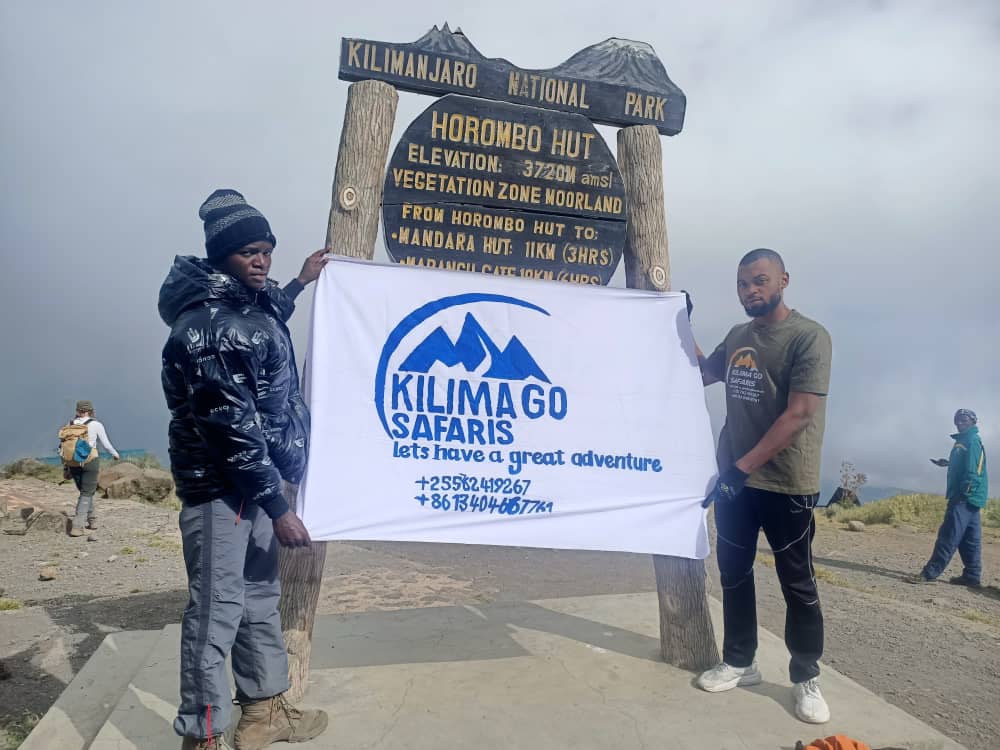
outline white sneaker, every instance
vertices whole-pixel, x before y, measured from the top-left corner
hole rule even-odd
[[[720,692],[732,689],[739,686],[750,686],[760,684],[762,680],[756,661],[746,668],[734,667],[724,662],[700,674],[696,682],[697,686],[708,692]]]
[[[793,684],[792,690],[794,699],[796,716],[803,722],[814,724],[822,724],[830,721],[830,710],[820,691],[818,677],[802,682]]]

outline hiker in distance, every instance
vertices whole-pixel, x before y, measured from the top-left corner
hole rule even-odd
[[[320,735],[329,723],[324,711],[295,709],[283,695],[288,688],[288,664],[279,615],[278,543],[292,548],[310,545],[309,534],[282,496],[282,480],[299,483],[306,465],[309,414],[301,394],[291,337],[285,324],[294,309],[291,297],[318,276],[326,250],[310,255],[298,280],[284,290],[268,277],[276,241],[266,218],[234,190],[216,190],[201,206],[207,258],[177,257],[160,291],[158,311],[171,330],[163,351],[162,385],[170,413],[169,446],[171,466],[182,508],[179,518],[190,598],[182,620],[180,704],[173,729],[183,737],[182,750],[228,748],[223,735],[232,720],[232,699],[224,663],[230,654],[241,716],[235,730],[236,750],[257,750],[278,741],[304,741]]]
[[[759,530],[763,529],[774,555],[776,571],[786,603],[785,642],[791,656],[789,669],[797,718],[807,723],[826,723],[831,714],[819,688],[819,664],[823,649],[823,621],[812,562],[811,542],[815,533],[813,513],[820,491],[820,458],[832,354],[831,338],[823,326],[787,306],[782,298],[790,280],[781,256],[771,249],[756,249],[744,255],[737,268],[737,295],[751,321],[733,327],[708,358],[698,349],[704,385],[725,382],[727,413],[718,448],[719,478],[704,502],[705,508],[715,502],[718,559],[723,593],[724,621],[723,662],[699,676],[697,686],[712,693],[760,683],[762,679],[754,656],[758,645],[754,569]]]
[[[976,588],[981,587],[982,563],[980,510],[985,506],[988,495],[988,479],[986,455],[978,429],[978,418],[971,409],[959,409],[952,418],[957,431],[950,437],[955,441],[948,459],[931,459],[932,463],[947,468],[946,492],[947,506],[931,557],[920,573],[906,580],[912,583],[931,583],[939,577],[948,565],[957,549],[963,564],[963,574],[949,579],[948,583]]]
[[[87,399],[76,402],[75,418],[59,432],[61,455],[66,478],[72,478],[80,494],[69,533],[73,537],[83,536],[87,530],[97,530],[97,518],[94,498],[100,471],[99,444],[117,461],[121,457],[108,438],[104,425],[95,418],[93,403]]]

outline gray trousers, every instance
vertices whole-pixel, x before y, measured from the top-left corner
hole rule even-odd
[[[95,458],[84,466],[80,467],[71,467],[70,474],[80,494],[77,503],[73,526],[81,528],[87,523],[96,520],[94,497],[97,487],[100,470],[100,460]]]
[[[182,508],[179,518],[190,598],[182,620],[180,702],[174,729],[181,736],[202,738],[223,733],[232,720],[232,696],[224,662],[230,653],[238,701],[249,702],[269,698],[288,690],[288,665],[278,609],[280,586],[278,575],[277,544],[271,520],[257,505],[244,506],[240,515],[240,499],[226,498]]]

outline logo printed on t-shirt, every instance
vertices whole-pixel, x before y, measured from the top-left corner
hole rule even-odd
[[[752,347],[743,347],[736,350],[731,356],[727,370],[726,379],[727,397],[756,404],[760,403],[763,392],[761,382],[765,376],[760,371],[757,364],[757,351]]]

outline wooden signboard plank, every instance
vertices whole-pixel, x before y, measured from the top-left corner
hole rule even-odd
[[[386,172],[383,207],[386,249],[393,260],[405,264],[592,284],[607,284],[618,265],[624,246],[627,209],[624,185],[611,151],[589,120],[579,115],[450,95],[437,101],[414,120],[402,135]]]
[[[619,262],[625,238],[626,226],[624,222],[521,211],[515,211],[462,204],[404,204],[384,205],[383,214],[387,244],[391,246],[393,259],[403,264],[491,274],[599,285],[607,285]]]
[[[434,95],[453,93],[580,114],[595,122],[619,126],[650,124],[666,135],[675,135],[682,130],[686,103],[686,96],[669,78],[662,63],[651,46],[645,43],[615,38],[585,48],[554,68],[539,70],[519,68],[503,58],[486,58],[459,30],[452,32],[446,23],[442,30],[435,27],[414,43],[395,43],[349,38],[342,38],[339,78],[351,81],[374,79],[386,81],[400,89]]]

